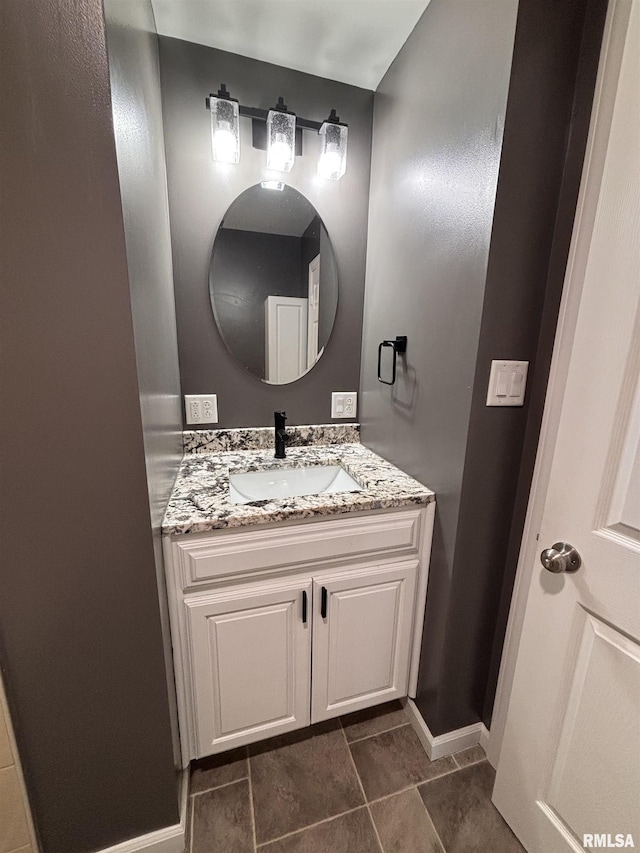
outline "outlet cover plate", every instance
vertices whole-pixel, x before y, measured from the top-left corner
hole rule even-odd
[[[355,419],[357,415],[357,392],[332,392],[331,413],[331,417],[335,419]]]
[[[202,395],[184,395],[185,405],[186,423],[195,425],[217,423],[218,419],[217,395],[213,394],[206,394]]]
[[[492,363],[486,405],[491,406],[522,406],[524,402],[528,365],[527,361],[494,360]]]

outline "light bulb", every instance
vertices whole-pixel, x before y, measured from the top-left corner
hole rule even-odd
[[[339,173],[342,162],[342,158],[340,153],[334,146],[334,150],[328,150],[321,154],[317,169],[319,175],[327,179],[337,179],[333,177]]]
[[[238,164],[240,156],[239,123],[239,109],[238,102],[227,98],[210,97],[212,144],[212,153],[214,161],[231,164]]]
[[[290,113],[278,111],[269,111],[267,121],[267,169],[283,172],[289,172],[293,166],[295,158],[295,115]]]
[[[346,170],[346,162],[348,130],[346,126],[333,122],[324,122],[319,132],[321,139],[321,153],[318,161],[317,172],[320,177],[332,180],[339,180],[344,174]]]
[[[215,131],[213,139],[213,151],[214,161],[226,163],[236,163],[237,151],[236,137],[231,130],[229,122],[220,122],[217,130]]]
[[[290,156],[290,148],[287,143],[284,133],[275,133],[275,139],[270,148],[268,167],[278,171],[288,171],[287,166]]]

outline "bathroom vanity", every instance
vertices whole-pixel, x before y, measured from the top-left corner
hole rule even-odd
[[[427,488],[359,444],[357,427],[294,428],[286,460],[274,460],[271,430],[238,430],[185,433],[185,455],[163,524],[165,558],[183,762],[256,741],[369,706],[415,693],[423,622],[435,497]],[[274,485],[291,481],[294,492],[299,480],[286,472],[335,466],[348,474],[358,491],[329,491],[232,503],[229,479],[239,472],[272,471]]]

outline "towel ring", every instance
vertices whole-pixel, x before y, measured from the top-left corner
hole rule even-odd
[[[378,351],[378,356],[377,373],[378,381],[384,384],[391,385],[395,384],[396,378],[396,367],[397,355],[406,353],[407,345],[407,336],[396,336],[395,340],[384,340],[379,344]],[[393,350],[392,373],[391,381],[382,378],[381,373],[381,367],[382,351],[384,347],[389,347]]]

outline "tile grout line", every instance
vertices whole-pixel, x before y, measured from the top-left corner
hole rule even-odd
[[[419,784],[423,784],[422,782],[407,786],[398,790],[380,797],[378,797],[370,801],[370,804],[373,805],[391,798],[395,796],[409,791],[414,788],[418,789],[417,788]]]
[[[441,846],[443,853],[447,853],[446,849],[437,829],[426,806],[419,793],[416,788],[416,792],[421,802],[428,820],[433,830],[434,834]]]
[[[253,798],[253,792],[251,768],[251,756],[248,747],[246,747],[246,751],[248,772],[249,797],[250,803],[250,809],[252,829],[253,847],[254,853],[257,851],[257,840],[256,831],[255,812]]]
[[[442,853],[447,853],[444,843],[436,827],[424,801],[418,790],[418,785],[415,786],[416,793],[421,803],[428,820],[439,843],[442,849]],[[457,770],[453,770],[448,773],[443,774],[433,780],[428,781],[434,781],[447,775],[450,775]],[[427,784],[423,782],[419,784]]]
[[[365,740],[393,731],[411,724],[408,720],[406,723],[402,723],[380,731],[376,732],[375,733],[351,740],[352,741],[346,740],[350,744],[359,743]]]
[[[402,723],[349,742],[341,717],[337,718],[363,798],[364,803],[273,839],[257,844],[256,827],[251,768],[250,750],[246,747],[247,774],[231,781],[189,794],[190,813],[188,822],[189,830],[189,853],[193,853],[195,814],[195,799],[206,793],[222,789],[246,780],[248,782],[253,843],[253,849],[255,853],[280,840],[298,834],[366,807],[381,853],[385,853],[371,810],[370,806],[414,789],[419,797],[429,821],[442,849],[446,853],[443,843],[423,800],[418,791],[418,787],[464,769],[457,759],[455,753],[451,755],[453,768],[427,780],[421,780],[414,784],[369,801],[367,796],[350,747],[355,744],[407,726],[410,722]],[[467,766],[482,763],[483,758]]]
[[[248,779],[248,775],[245,775],[233,780],[229,782],[224,783],[199,791],[197,791],[189,795],[190,799],[194,799],[206,793],[224,788],[246,779]]]
[[[364,799],[370,821],[381,853],[385,853],[375,822],[373,818],[363,784],[352,754],[341,719],[340,720],[340,725],[341,729],[349,756]]]
[[[425,812],[444,853],[446,853],[445,847],[422,798],[417,790],[420,785],[427,784],[423,781],[404,788],[392,793],[371,801],[370,806],[415,789],[416,793]],[[451,771],[438,777],[434,777],[434,781],[447,775],[451,775],[451,773],[456,771]]]
[[[379,797],[376,797],[368,802],[372,805],[390,798],[399,794],[407,792],[413,788],[417,789],[419,786],[427,784],[457,772],[459,768],[455,767],[429,779],[423,779],[405,787]]]
[[[475,766],[487,760],[485,756],[477,760],[468,762],[467,764],[460,764],[460,763],[454,754],[453,757],[460,770]]]
[[[366,807],[366,801],[365,803],[321,820],[285,834],[264,842],[257,846],[257,850],[260,850],[272,844],[295,835],[297,835],[311,829],[357,811]]]

